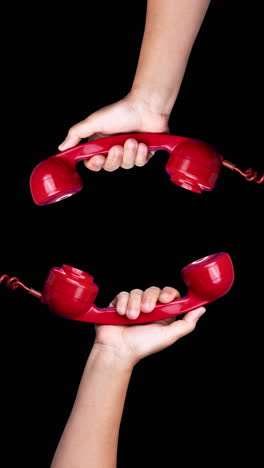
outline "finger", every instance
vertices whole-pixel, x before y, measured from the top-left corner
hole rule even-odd
[[[128,318],[133,320],[137,318],[139,316],[141,307],[141,300],[143,292],[143,291],[139,289],[135,289],[130,292],[128,301],[127,306],[126,314]]]
[[[104,166],[105,162],[106,159],[104,155],[102,155],[98,154],[84,161],[84,164],[88,169],[96,172],[101,170]]]
[[[154,156],[155,152],[156,151],[148,151],[147,158],[147,162]]]
[[[111,304],[115,307],[116,307],[116,311],[121,315],[125,315],[126,313],[129,296],[129,293],[125,291],[121,291],[112,302]]]
[[[186,326],[195,326],[200,317],[204,314],[206,310],[205,307],[200,307],[198,308],[193,310],[185,314],[185,316],[179,321],[181,322],[185,322],[183,323],[188,325]]]
[[[159,301],[162,303],[168,303],[172,301],[176,298],[179,298],[180,296],[180,295],[179,291],[174,288],[170,287],[164,287],[161,292],[159,296]]]
[[[123,161],[122,159],[121,167],[125,169],[129,169],[133,167],[135,164],[135,160],[137,153],[138,146],[138,142],[134,139],[130,138],[125,142],[124,146]]]
[[[152,157],[155,153],[154,151],[148,151],[148,148],[143,142],[139,143],[137,153],[135,160],[135,165],[139,167],[141,167],[145,165]]]
[[[199,319],[205,312],[207,310],[203,307],[194,310],[188,313],[180,320],[175,321],[170,324],[166,327],[163,328],[163,332],[165,335],[165,340],[166,346],[170,346],[172,344],[180,338],[190,333],[194,330]]]
[[[116,307],[117,299],[118,296],[117,296],[109,303],[108,307]]]
[[[118,145],[114,145],[116,146],[111,147],[105,160],[104,167],[103,165],[104,170],[111,172],[117,169],[121,166],[124,151],[122,146]]]
[[[75,146],[80,142],[81,138],[77,134],[73,135],[75,134],[70,135],[69,132],[65,139],[58,147],[59,150],[62,151],[63,151],[71,147]]]
[[[145,290],[142,296],[141,307],[141,311],[145,313],[149,313],[150,312],[154,309],[159,297],[161,290],[157,287],[153,286]]]
[[[82,138],[85,138],[91,135],[96,132],[95,125],[96,119],[92,116],[91,116],[76,124],[70,128],[68,133],[64,141],[58,147],[60,151],[66,150],[67,149],[78,144]]]
[[[135,160],[135,165],[139,167],[145,166],[144,165],[147,163],[148,159],[148,149],[147,145],[141,142],[141,143],[138,144],[138,147]]]

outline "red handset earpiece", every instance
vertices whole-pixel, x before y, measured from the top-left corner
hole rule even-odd
[[[76,165],[79,161],[87,159],[97,154],[107,154],[110,148],[114,145],[123,145],[128,138],[133,138],[146,144],[150,151],[162,149],[168,151],[171,155],[166,167],[166,169],[174,183],[194,192],[200,193],[204,190],[212,190],[218,177],[222,164],[223,157],[217,153],[211,145],[197,140],[173,135],[156,133],[138,133],[136,134],[129,134],[117,135],[88,142],[66,150],[47,159],[38,164],[33,171],[30,178],[30,186],[33,199],[37,205],[43,205],[50,204],[68,197],[81,190],[82,186],[82,182],[76,169]]]
[[[126,317],[119,315],[114,307],[108,308],[99,308],[93,303],[98,292],[98,287],[94,284],[92,276],[68,265],[64,265],[60,268],[56,267],[51,269],[45,282],[42,294],[42,302],[46,304],[52,312],[63,317],[79,321],[101,324],[110,324],[114,325],[144,323],[160,320],[182,314],[211,302],[219,298],[228,292],[232,285],[234,280],[234,271],[232,261],[229,255],[225,251],[208,256],[189,264],[183,268],[182,273],[183,278],[188,288],[188,294],[184,297],[167,304],[158,303],[155,308],[151,313],[141,313],[137,319],[131,320]]]

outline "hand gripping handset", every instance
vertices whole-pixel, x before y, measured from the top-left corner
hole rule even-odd
[[[224,252],[213,254],[191,263],[186,266],[182,269],[182,276],[188,288],[188,292],[186,296],[175,300],[167,304],[158,303],[153,311],[149,313],[141,313],[137,319],[131,320],[124,316],[119,315],[114,307],[104,308],[99,308],[93,303],[98,293],[98,287],[93,281],[92,276],[76,268],[66,265],[59,267],[55,267],[50,270],[43,289],[41,300],[54,313],[62,317],[74,320],[99,324],[124,325],[151,322],[176,316],[187,312],[209,303],[219,298],[228,292],[232,285],[234,280],[234,271],[232,261],[229,255]]]
[[[149,151],[155,150],[166,150],[171,154],[166,166],[166,170],[174,183],[193,192],[200,193],[205,190],[208,191],[213,189],[217,181],[222,164],[223,158],[212,146],[204,142],[186,137],[156,133],[136,133],[134,134],[125,134],[108,137],[95,140],[73,147],[55,155],[43,161],[36,166],[33,171],[30,178],[30,184],[31,192],[34,202],[38,205],[45,205],[53,203],[68,197],[82,189],[82,182],[75,165],[80,161],[88,159],[97,154],[107,155],[110,149],[114,145],[123,145],[128,138],[133,138],[140,142],[145,143],[148,147]]]
[[[88,159],[97,154],[107,155],[111,147],[115,145],[123,145],[128,138],[133,138],[146,144],[149,150],[166,150],[171,154],[165,169],[170,176],[172,182],[193,192],[200,193],[211,190],[215,187],[222,165],[240,173],[246,180],[260,183],[264,182],[264,175],[258,178],[258,172],[250,168],[244,172],[232,163],[226,160],[209,144],[199,140],[186,137],[156,133],[136,133],[134,134],[125,134],[112,136],[95,140],[76,146],[54,155],[38,164],[32,172],[30,179],[31,192],[34,202],[38,205],[45,205],[53,203],[68,197],[82,189],[82,182],[75,165],[80,161]]]

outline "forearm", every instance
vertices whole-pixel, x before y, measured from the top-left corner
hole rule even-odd
[[[103,349],[100,345],[93,348],[86,365],[80,384],[74,405],[58,446],[52,463],[51,468],[103,468],[115,468],[119,430],[127,389],[133,369],[110,351]]]
[[[148,0],[146,18],[145,29],[138,64],[131,92],[145,100],[148,105],[152,107],[153,111],[162,114],[169,115],[177,97],[187,64],[192,47],[205,15],[210,2],[210,0]]]

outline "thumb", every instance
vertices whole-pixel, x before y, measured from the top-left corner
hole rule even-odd
[[[199,319],[205,312],[207,310],[203,307],[199,307],[199,308],[185,314],[184,319],[177,320],[170,324],[166,327],[164,327],[164,333],[166,336],[166,345],[168,346],[172,344],[182,337],[190,333],[194,330]]]
[[[64,141],[59,145],[58,149],[61,151],[65,150],[78,144],[82,138],[86,138],[95,133],[95,120],[96,120],[93,115],[92,115],[81,121],[70,128],[66,137]]]

